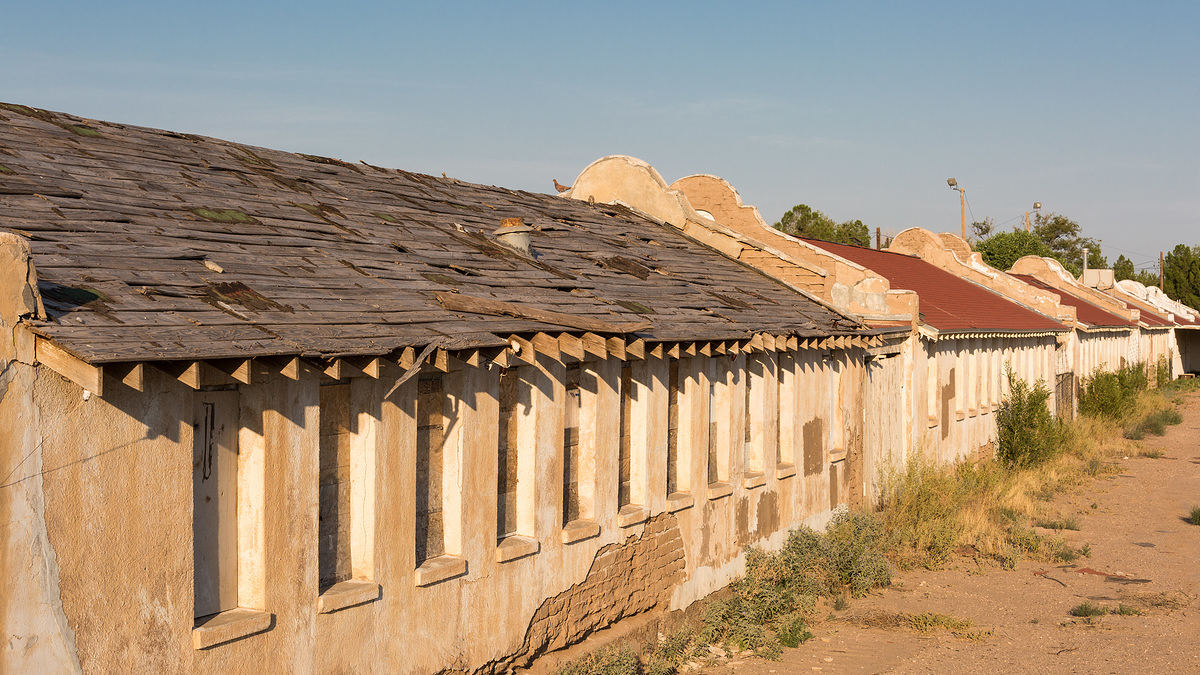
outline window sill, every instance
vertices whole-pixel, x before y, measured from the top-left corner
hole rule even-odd
[[[764,472],[758,471],[754,471],[750,472],[747,472],[744,476],[743,486],[747,489],[753,489],[764,486],[766,481]]]
[[[968,417],[977,417],[980,411],[977,409],[969,409],[967,415],[968,413]]]
[[[966,413],[961,411],[957,412],[956,413],[956,419],[957,421],[961,421],[965,419],[966,417]]]
[[[565,524],[562,531],[562,541],[565,545],[598,536],[600,531],[599,525],[595,521],[582,519],[578,519]]]
[[[467,564],[465,559],[454,555],[442,555],[428,560],[415,570],[414,577],[416,586],[422,587],[431,585],[466,574],[467,570]]]
[[[847,450],[843,448],[835,448],[830,451],[829,462],[832,463],[840,461],[846,459],[847,455]]]
[[[666,508],[668,512],[674,513],[694,506],[694,499],[690,493],[682,492],[675,492],[668,495],[666,501]]]
[[[274,615],[264,611],[245,608],[236,608],[198,619],[192,633],[194,649],[206,649],[269,630],[274,626]]]
[[[649,511],[645,506],[631,505],[625,505],[618,510],[617,521],[620,527],[628,527],[645,522],[649,517]]]
[[[939,426],[939,421],[937,417],[929,417],[927,420],[927,424],[928,428],[934,428]]]
[[[376,582],[360,579],[352,579],[334,584],[319,594],[317,609],[318,613],[329,613],[350,607],[375,601],[381,597],[381,586]]]
[[[729,496],[732,492],[732,488],[730,484],[726,482],[711,483],[707,488],[707,498],[710,500],[714,500]]]
[[[794,476],[797,474],[797,469],[795,464],[791,463],[779,463],[776,468],[776,479],[782,479]]]
[[[518,535],[510,535],[499,541],[496,550],[496,562],[503,563],[515,560],[538,553],[540,549],[539,541],[530,537]]]

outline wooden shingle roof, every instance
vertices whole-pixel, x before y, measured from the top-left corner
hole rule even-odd
[[[743,339],[760,332],[804,336],[843,335],[868,332],[862,325],[765,276],[625,207],[588,203],[159,130],[101,122],[10,104],[0,104],[0,228],[28,237],[48,318],[31,323],[35,331],[91,364],[141,360],[210,359],[275,355],[334,356],[387,354],[402,347],[434,344],[456,349],[503,345],[507,335],[543,331],[633,332],[650,341]],[[532,225],[532,258],[498,245],[491,232],[510,216]],[[502,317],[475,298],[515,304],[530,311]]]

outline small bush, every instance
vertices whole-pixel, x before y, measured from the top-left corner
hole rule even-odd
[[[1119,419],[1129,410],[1138,393],[1147,389],[1149,383],[1147,373],[1141,364],[1135,363],[1113,372],[1097,371],[1082,381],[1079,394],[1079,410],[1081,414],[1112,419]]]
[[[1193,506],[1187,519],[1190,524],[1200,526],[1200,506]]]
[[[1030,466],[1042,463],[1057,454],[1066,440],[1066,426],[1051,415],[1047,403],[1051,393],[1041,381],[1031,385],[1016,376],[1010,369],[1007,374],[1009,383],[1009,397],[1002,401],[997,412],[998,435],[996,457],[1010,467]]]
[[[1170,367],[1168,359],[1164,356],[1159,358],[1155,368],[1155,381],[1156,387],[1163,387],[1171,382],[1170,371]]]
[[[1182,423],[1182,416],[1175,408],[1163,408],[1150,413],[1140,423],[1124,431],[1124,437],[1133,440],[1142,440],[1147,433],[1159,436],[1165,435],[1167,426]]]
[[[747,550],[746,575],[730,584],[732,595],[725,600],[711,603],[707,608],[699,638],[705,643],[726,643],[769,657],[777,656],[782,645],[806,640],[807,625],[800,622],[815,609],[817,598],[861,597],[873,588],[890,583],[891,571],[886,555],[886,540],[882,524],[878,517],[868,513],[843,511],[835,514],[824,533],[803,527],[790,533],[781,551],[770,554],[754,548]]]
[[[1107,610],[1101,606],[1090,601],[1086,601],[1068,610],[1070,615],[1078,617],[1091,617],[1100,616],[1106,614]]]
[[[683,664],[690,658],[695,655],[700,647],[698,637],[692,629],[684,627],[660,639],[653,649],[645,667],[645,675],[674,675]]]
[[[558,671],[556,675],[640,675],[643,671],[637,654],[633,648],[627,645],[610,645],[569,664]]]
[[[783,623],[778,633],[778,640],[784,647],[795,648],[814,637],[814,635],[808,630],[806,618],[802,614],[798,614],[788,621]]]
[[[1111,614],[1126,616],[1135,615],[1141,615],[1142,613],[1139,609],[1123,604],[1118,604],[1118,606],[1109,610]]]

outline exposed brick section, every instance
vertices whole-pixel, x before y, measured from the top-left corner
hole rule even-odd
[[[500,662],[495,662],[480,670],[488,672],[503,672],[512,667],[526,664],[539,654],[568,646],[620,620],[652,609],[668,600],[672,589],[685,579],[685,553],[677,521],[673,514],[664,513],[648,521],[642,534],[602,548],[597,554],[584,580],[543,603],[532,617],[522,649]]]

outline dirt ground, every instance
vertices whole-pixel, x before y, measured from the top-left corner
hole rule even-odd
[[[1023,562],[1011,571],[961,558],[951,570],[905,572],[895,577],[894,586],[857,601],[810,627],[816,637],[796,649],[787,649],[779,662],[750,658],[704,672],[749,675],[769,673],[1056,672],[1120,673],[1135,672],[1200,672],[1200,528],[1184,521],[1192,506],[1200,504],[1200,394],[1191,394],[1181,410],[1184,421],[1162,437],[1149,436],[1138,444],[1145,450],[1161,449],[1163,458],[1124,458],[1120,475],[1096,480],[1051,502],[1048,512],[1077,516],[1081,529],[1061,533],[1074,546],[1090,545],[1090,554],[1067,566]],[[972,621],[971,630],[991,633],[975,639],[955,636],[944,630],[922,633],[907,628],[871,627],[901,613],[916,614],[934,612]],[[1068,610],[1086,601],[1111,608],[1123,604],[1141,611],[1141,615],[1108,615],[1087,620],[1071,616]]]

